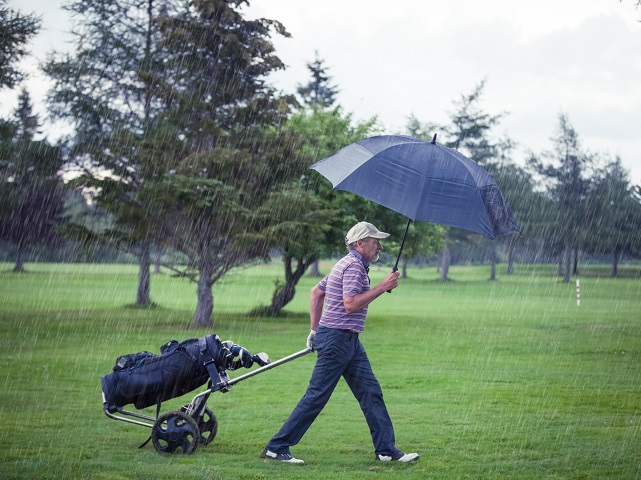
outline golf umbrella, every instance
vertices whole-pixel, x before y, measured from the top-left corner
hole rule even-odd
[[[436,144],[436,134],[431,142],[410,137],[393,135],[370,137],[351,144],[309,167],[328,179],[336,190],[349,191],[406,216],[409,220],[394,269],[396,271],[410,222],[421,220],[464,229],[478,233],[490,239],[500,236],[520,232],[511,211],[503,195],[490,174],[476,163],[455,150]]]

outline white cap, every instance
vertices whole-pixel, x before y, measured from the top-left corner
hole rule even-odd
[[[389,237],[390,234],[378,230],[373,224],[364,221],[358,223],[351,228],[346,235],[345,240],[346,245],[349,245],[359,240],[370,237],[372,238],[381,239]]]

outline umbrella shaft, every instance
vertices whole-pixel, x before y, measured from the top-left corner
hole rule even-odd
[[[404,233],[400,248],[395,265],[393,269],[394,272],[398,271],[398,266],[402,252],[405,241],[409,228],[411,221],[411,219],[409,219],[406,228],[405,233]]]

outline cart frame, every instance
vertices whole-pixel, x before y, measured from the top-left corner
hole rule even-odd
[[[181,408],[180,412],[173,412],[161,416],[159,410],[155,417],[119,407],[114,412],[108,410],[108,403],[104,392],[102,392],[103,410],[106,416],[112,419],[136,425],[152,428],[152,438],[155,430],[159,428],[161,424],[167,421],[166,417],[173,414],[190,424],[186,430],[199,430],[186,417],[190,417],[197,423],[207,408],[206,404],[210,395],[218,390],[224,393],[228,392],[235,384],[311,353],[314,349],[309,347],[299,351],[235,378],[229,379],[226,370],[220,368],[212,362],[207,366],[211,379],[211,386],[206,390],[194,396],[191,402]],[[190,432],[195,438],[200,439],[200,431]],[[192,453],[195,449],[195,445],[189,450],[182,453]],[[160,451],[155,441],[154,446]],[[212,437],[208,442],[214,439]]]

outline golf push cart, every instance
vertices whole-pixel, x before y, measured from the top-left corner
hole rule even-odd
[[[101,377],[103,405],[104,412],[109,418],[151,428],[150,439],[158,452],[170,454],[178,452],[192,454],[200,444],[206,445],[215,439],[218,426],[216,417],[206,404],[210,394],[218,391],[226,393],[237,383],[310,353],[313,349],[307,348],[273,362],[263,353],[253,355],[244,348],[229,341],[221,342],[217,334],[178,342],[173,340],[162,346],[160,355],[146,352],[125,355],[118,358],[112,372]],[[181,396],[209,382],[206,390],[194,396],[191,402],[178,410],[160,414],[160,408],[163,401]],[[123,409],[129,403],[140,409],[157,405],[156,417]],[[261,367],[231,380],[226,371],[252,367],[255,363]]]

